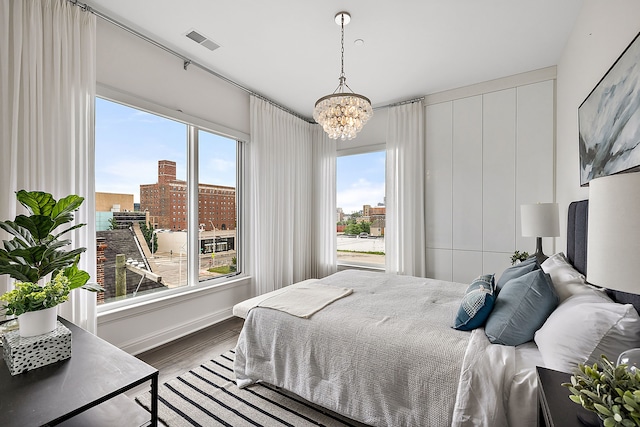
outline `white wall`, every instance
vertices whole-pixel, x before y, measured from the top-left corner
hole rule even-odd
[[[170,114],[176,118],[187,117],[193,122],[193,118],[215,124],[214,128],[230,136],[245,140],[249,132],[249,95],[240,89],[227,83],[192,65],[185,71],[180,59],[98,18],[97,23],[97,73],[98,93],[141,108],[160,108],[159,113]],[[99,313],[97,335],[130,353],[139,353],[225,319],[232,316],[231,309],[235,303],[251,297],[250,279],[242,278],[231,283],[198,289],[176,296],[152,300],[134,307],[114,308]]]
[[[154,103],[174,112],[181,111],[190,116],[206,120],[245,134],[249,134],[249,94],[195,66],[189,66],[185,71],[181,59],[101,19],[97,19],[97,83]]]
[[[578,127],[577,109],[580,105],[640,30],[640,2],[636,0],[615,0],[611,1],[587,0],[575,24],[557,68],[557,106],[556,195],[560,208],[561,236],[557,241],[557,247],[563,250],[566,246],[566,221],[568,205],[572,201],[588,198],[588,188],[581,188],[579,176]]]

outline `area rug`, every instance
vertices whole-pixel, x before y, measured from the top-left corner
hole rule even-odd
[[[192,426],[318,426],[349,426],[360,427],[365,426],[310,403],[299,397],[267,384],[259,383],[240,390],[234,382],[233,364],[235,355],[234,351],[229,351],[204,364],[181,375],[159,386],[158,412],[160,421],[169,427]],[[136,397],[136,401],[149,411],[150,405],[150,392]]]

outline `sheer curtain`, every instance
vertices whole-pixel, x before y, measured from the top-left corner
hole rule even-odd
[[[15,192],[21,189],[50,192],[58,199],[73,193],[85,197],[85,202],[75,216],[75,222],[88,224],[67,237],[72,240],[73,247],[86,247],[87,251],[82,255],[80,267],[96,278],[95,206],[93,173],[94,169],[94,139],[95,47],[96,17],[65,0],[2,0],[0,4],[0,130],[2,153],[0,157],[0,219],[12,219],[24,209],[15,201]],[[70,296],[70,300],[61,307],[61,315],[93,333],[96,328],[96,294],[76,289]],[[3,276],[0,283],[0,293],[10,288],[10,281]]]
[[[246,177],[249,183],[249,248],[248,266],[254,280],[256,293],[261,294],[312,277],[312,200],[313,196],[312,173],[312,136],[310,124],[252,95],[250,101],[250,122],[251,142],[247,144],[248,168]]]
[[[313,210],[313,269],[313,277],[320,278],[336,272],[337,267],[336,216],[336,141],[329,139],[320,125],[313,125]]]
[[[426,277],[426,268],[425,183],[425,168],[426,164],[424,130],[424,111],[422,102],[416,102],[390,108],[388,117],[386,169],[386,222],[385,233],[386,271],[422,277]]]

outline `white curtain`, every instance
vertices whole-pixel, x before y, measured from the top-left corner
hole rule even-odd
[[[312,136],[310,124],[252,95],[250,101],[250,123],[251,141],[247,145],[248,168],[246,177],[249,184],[249,246],[248,267],[254,279],[256,294],[262,294],[311,277],[312,273],[312,189]]]
[[[336,272],[337,267],[336,214],[336,141],[329,138],[320,125],[314,125],[312,129],[313,137],[313,222],[313,277],[321,278]]]
[[[85,201],[75,216],[75,221],[88,224],[69,236],[74,247],[86,247],[87,251],[82,255],[80,267],[96,278],[95,204],[94,193],[94,138],[95,49],[96,17],[64,0],[0,0],[0,132],[2,152],[0,159],[0,219],[12,219],[24,209],[15,201],[15,192],[21,189],[48,192],[58,199],[73,193],[84,197]],[[61,307],[61,315],[78,325],[92,332],[96,329],[96,294],[81,290],[71,292],[70,300]],[[0,292],[6,291],[10,285],[7,277],[0,284]]]
[[[386,268],[387,272],[426,277],[426,265],[425,170],[426,166],[424,128],[424,111],[422,102],[416,102],[390,108],[388,118],[386,168],[386,213],[385,238]]]

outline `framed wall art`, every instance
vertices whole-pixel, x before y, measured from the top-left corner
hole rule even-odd
[[[592,179],[617,173],[640,170],[640,35],[639,33],[578,108],[579,130],[580,186],[586,186]]]

